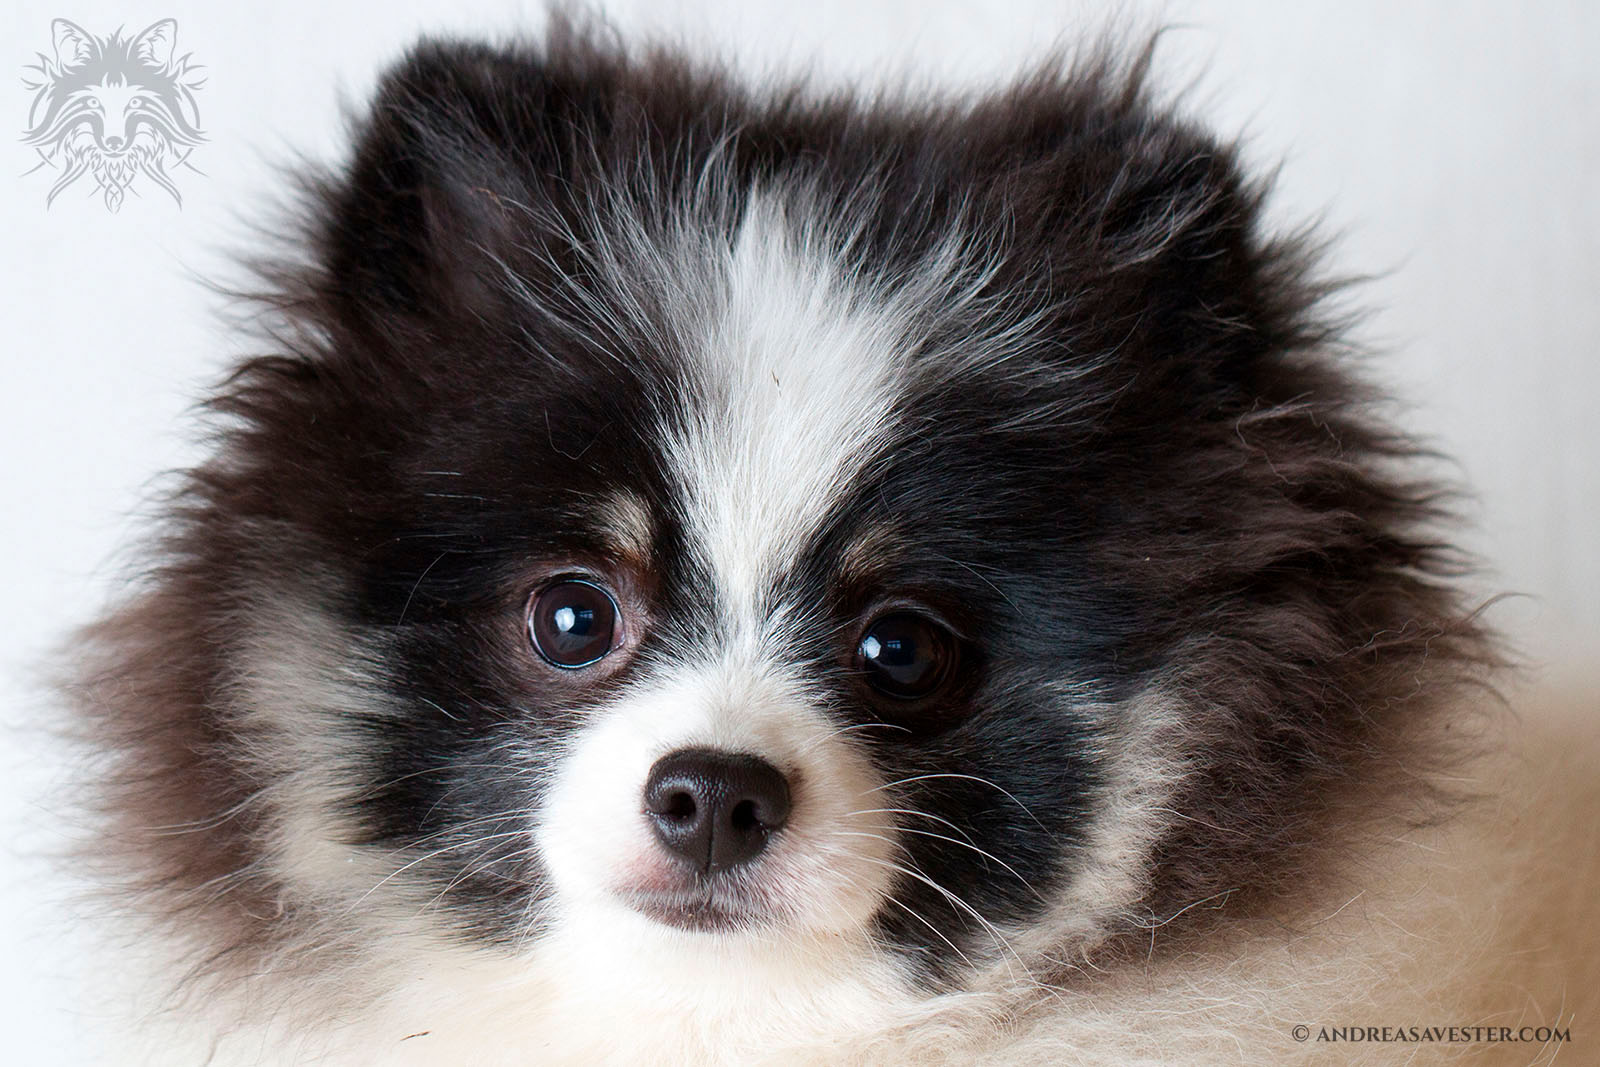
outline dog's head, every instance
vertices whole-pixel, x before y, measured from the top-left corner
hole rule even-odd
[[[384,81],[348,168],[316,185],[306,261],[276,270],[282,353],[245,364],[215,402],[225,422],[217,457],[192,477],[152,590],[100,632],[109,665],[97,707],[133,729],[124,832],[160,878],[232,913],[243,944],[404,927],[515,955],[566,937],[623,969],[654,952],[868,960],[911,982],[951,983],[1018,956],[1097,944],[1302,875],[1334,791],[1377,774],[1446,664],[1477,649],[1440,572],[1427,491],[1390,473],[1410,446],[1374,420],[1330,343],[1303,248],[1267,237],[1231,151],[1162,113],[1112,64],[1038,78],[977,102],[875,104],[752,95],[663,57],[630,60],[578,40],[534,50],[423,46]]]

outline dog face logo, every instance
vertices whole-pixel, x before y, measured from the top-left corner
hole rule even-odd
[[[60,174],[47,195],[47,204],[87,175],[103,193],[106,208],[115,213],[141,176],[167,191],[181,207],[182,198],[170,174],[180,166],[195,170],[189,160],[194,147],[204,142],[194,93],[204,82],[189,55],[175,56],[176,21],[163,19],[128,38],[119,30],[99,38],[66,18],[52,21],[54,57],[40,54],[24,83],[35,92],[23,141],[34,148],[42,160],[33,170],[48,166]]]

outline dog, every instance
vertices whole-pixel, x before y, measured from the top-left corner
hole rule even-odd
[[[165,982],[149,1016],[153,1061],[546,1064],[1356,1062],[1504,1044],[1525,1062],[1571,1041],[1577,990],[1552,990],[1542,955],[1560,892],[1488,887],[1550,867],[1549,853],[1510,846],[1517,817],[1482,800],[1534,795],[1502,757],[1487,689],[1505,657],[1464,581],[1446,494],[1354,365],[1311,240],[1273,234],[1235,149],[1175,114],[1145,87],[1145,58],[1098,54],[984,95],[931,100],[750,88],[711,66],[560,25],[536,44],[424,41],[384,76],[343,166],[310,176],[291,247],[256,264],[271,353],[242,363],[208,402],[215,448],[175,492],[144,582],[79,641],[73,699],[101,773],[94,862]],[[1539,846],[1585,863],[1557,819],[1543,819]],[[1459,1024],[1507,1034],[1429,1037]]]

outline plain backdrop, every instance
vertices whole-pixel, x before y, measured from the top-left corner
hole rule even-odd
[[[1600,660],[1600,439],[1595,420],[1600,342],[1600,4],[1452,2],[1187,3],[1127,4],[912,0],[615,2],[600,6],[626,33],[664,36],[731,61],[757,78],[803,69],[818,83],[914,80],[947,87],[992,85],[1054,46],[1069,47],[1109,25],[1170,28],[1157,49],[1157,82],[1182,96],[1184,109],[1243,145],[1259,169],[1280,168],[1273,216],[1284,226],[1321,218],[1338,272],[1373,275],[1354,297],[1368,312],[1358,336],[1382,354],[1374,369],[1408,404],[1410,424],[1454,457],[1476,495],[1468,543],[1492,565],[1481,586],[1530,594],[1499,607],[1496,617],[1543,670]],[[242,349],[201,280],[221,277],[278,186],[274,167],[299,154],[326,160],[339,152],[342,102],[361,100],[380,68],[421,32],[503,35],[541,25],[543,5],[486,0],[368,4],[283,0],[273,5],[22,1],[0,13],[0,102],[0,204],[0,350],[5,366],[0,448],[5,551],[0,556],[0,710],[10,731],[0,750],[0,1060],[27,1065],[99,1063],[98,1008],[77,994],[81,969],[93,969],[93,937],[57,906],[64,880],[39,858],[62,840],[63,761],[44,733],[53,712],[34,682],[43,652],[103,603],[118,575],[115,553],[142,529],[137,513],[154,476],[196,456],[186,409]],[[184,174],[182,208],[147,185],[114,216],[82,185],[46,209],[47,178],[18,139],[28,110],[21,68],[50,47],[50,20],[63,15],[98,33],[176,17],[179,47],[208,69],[199,100],[208,141],[193,157],[204,175]]]

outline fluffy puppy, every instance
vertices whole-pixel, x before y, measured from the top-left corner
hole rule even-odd
[[[344,167],[311,179],[298,252],[262,267],[273,352],[242,364],[213,397],[215,448],[177,493],[147,581],[88,635],[76,697],[88,736],[108,761],[101,854],[157,933],[177,980],[167,1015],[223,1060],[301,1063],[1283,1062],[1298,1050],[1289,1028],[1426,958],[1402,937],[1347,937],[1340,906],[1396,881],[1376,846],[1437,815],[1463,693],[1495,656],[1457,589],[1436,488],[1416,477],[1417,449],[1377,414],[1338,340],[1304,241],[1271,237],[1233,151],[1151,101],[1135,65],[1102,60],[1033,76],[991,96],[932,102],[750,90],[669,54],[629,52],[559,28],[539,46],[424,42],[384,77]],[[1474,1023],[1422,1015],[1337,1022]],[[1403,987],[1442,990],[1443,971]]]

